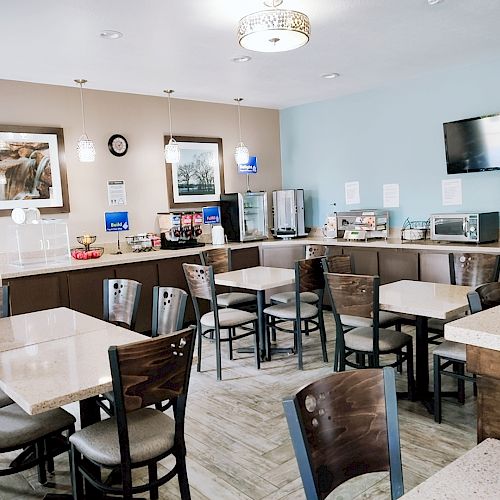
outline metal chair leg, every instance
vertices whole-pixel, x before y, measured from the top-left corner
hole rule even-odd
[[[407,357],[406,361],[407,365],[408,394],[408,399],[411,401],[415,401],[416,395],[416,390],[414,374],[413,349],[413,345],[411,341],[406,347],[407,351]]]
[[[441,381],[440,360],[440,356],[434,354],[433,358],[434,374],[434,419],[436,423],[441,423]]]
[[[154,463],[152,464],[148,464],[148,481],[151,483],[157,480],[158,478],[157,469],[157,465],[158,464]],[[149,489],[150,495],[150,500],[158,500],[159,498],[159,494],[158,487],[154,486]]]
[[[201,372],[201,364],[202,344],[202,337],[203,339],[202,332],[202,328],[200,324],[198,324],[197,333],[197,343],[198,341],[197,350],[197,357],[198,355],[197,364],[197,372]]]
[[[260,346],[258,329],[258,325],[256,321],[253,322],[254,333],[255,331],[254,338],[255,338],[254,343],[255,358],[256,364],[257,369],[260,369]],[[269,347],[269,353],[270,351],[270,345]]]
[[[326,337],[326,333],[322,311],[320,311],[318,317],[320,338],[322,350],[323,360],[326,364],[328,361],[327,347],[326,342],[327,342]]]
[[[83,499],[84,492],[83,491],[83,477],[79,470],[80,454],[73,445],[71,445],[70,454],[71,481],[72,487],[72,494],[74,500],[78,500]]]
[[[233,343],[232,345],[233,330],[236,330],[232,328],[229,328],[228,331],[228,337],[229,355],[229,359],[232,360],[233,360]]]
[[[216,362],[217,380],[221,380],[222,379],[221,370],[221,348],[220,335],[220,331],[219,329],[215,329],[216,355]]]
[[[298,368],[303,371],[303,353],[302,344],[301,329],[301,325],[300,320],[298,321],[294,321],[294,328],[296,340],[297,349],[298,363]]]
[[[185,455],[184,454],[176,457],[176,462],[178,473],[178,479],[181,498],[183,500],[189,500],[191,499],[188,479],[185,459]]]

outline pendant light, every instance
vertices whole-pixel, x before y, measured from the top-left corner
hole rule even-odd
[[[177,164],[180,160],[180,150],[179,146],[176,141],[173,137],[172,132],[171,105],[171,95],[175,90],[168,89],[163,91],[168,95],[168,110],[169,118],[170,138],[169,143],[165,146],[164,150],[165,158],[166,163]]]
[[[263,3],[272,9],[259,11],[248,15],[244,17],[239,21],[238,30],[238,39],[239,43],[243,48],[254,51],[263,52],[281,52],[296,49],[308,43],[310,35],[310,22],[308,16],[304,13],[292,10],[276,8],[283,4],[283,0],[270,0]]]
[[[243,99],[242,97],[233,99],[237,102],[238,110],[238,114],[239,136],[239,142],[235,149],[235,158],[237,165],[247,164],[249,160],[249,150],[245,145],[242,140],[241,123],[241,115],[240,104]]]
[[[77,146],[77,151],[78,157],[80,162],[94,162],[96,155],[95,147],[93,141],[89,139],[86,132],[85,119],[84,105],[83,92],[83,85],[88,81],[84,79],[76,79],[74,80],[80,87],[81,108],[82,118],[82,123],[83,133],[80,137]]]

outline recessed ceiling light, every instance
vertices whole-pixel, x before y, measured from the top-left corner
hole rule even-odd
[[[251,60],[251,57],[249,56],[238,56],[240,57],[236,57],[232,58],[232,61],[236,63],[243,63],[247,62]]]
[[[123,33],[113,30],[105,30],[100,33],[100,37],[106,39],[118,39],[122,37],[123,37]]]
[[[322,74],[321,77],[325,79],[334,79],[339,77],[341,75],[338,73],[325,73],[327,74]]]
[[[427,0],[429,5],[430,5],[432,6],[440,3],[444,0]]]

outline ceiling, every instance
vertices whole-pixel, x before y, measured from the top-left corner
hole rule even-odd
[[[500,49],[500,0],[446,0],[432,7],[424,0],[285,0],[282,7],[301,10],[310,17],[312,34],[309,44],[297,50],[283,53],[256,53],[244,50],[238,44],[235,33],[238,21],[244,15],[264,8],[261,0],[131,0],[16,0],[2,3],[1,14],[0,45],[3,49],[0,78],[70,86],[75,78],[87,78],[89,88],[155,95],[161,95],[164,88],[175,89],[174,97],[227,103],[239,95],[245,98],[244,105],[279,108],[337,97],[386,85],[446,66],[465,64],[494,57]],[[116,40],[101,39],[98,34],[106,28],[123,32],[123,38]],[[253,59],[246,63],[233,63],[231,58],[249,54]],[[319,75],[331,72],[341,73],[340,79],[326,80]]]

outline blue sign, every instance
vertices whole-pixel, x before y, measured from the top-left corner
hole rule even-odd
[[[125,231],[129,230],[128,212],[106,212],[105,215],[106,231]]]
[[[257,164],[257,160],[256,156],[250,156],[249,161],[248,163],[244,164],[238,165],[238,169],[239,173],[246,174],[257,174],[258,169]]]
[[[212,206],[208,207],[203,207],[202,209],[203,219],[203,223],[206,224],[219,224],[220,222],[220,207],[218,206]]]

